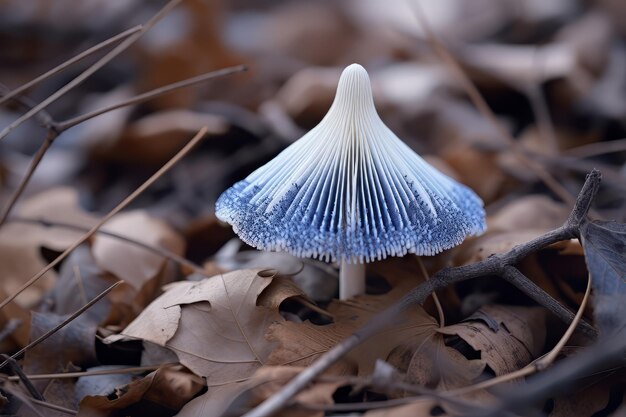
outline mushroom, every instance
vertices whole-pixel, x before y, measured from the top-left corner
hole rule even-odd
[[[486,228],[483,202],[473,191],[443,174],[427,163],[404,143],[383,123],[375,109],[369,77],[365,69],[356,63],[342,71],[334,101],[325,117],[319,124],[269,162],[224,192],[216,202],[216,214],[219,219],[229,223],[244,242],[261,250],[285,251],[299,257],[312,257],[340,263],[340,299],[346,299],[365,292],[365,263],[410,253],[418,255],[434,255],[459,244],[468,236],[482,233]]]

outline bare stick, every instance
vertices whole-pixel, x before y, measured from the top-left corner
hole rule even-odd
[[[27,171],[24,177],[20,181],[18,186],[9,199],[9,201],[3,209],[0,215],[0,226],[4,223],[19,198],[25,189],[41,160],[57,136],[56,132],[52,130],[49,130],[45,138],[30,163]]]
[[[165,248],[150,245],[138,240],[130,238],[126,236],[104,230],[98,230],[96,233],[114,238],[142,248],[172,261],[178,264],[189,268],[200,275],[206,275],[205,269],[201,266]],[[63,222],[50,221],[43,219],[37,219],[25,217],[13,216],[7,220],[8,224],[12,222],[19,223],[34,224],[46,227],[57,227],[84,233],[89,232],[90,228]]]
[[[64,327],[75,319],[105,296],[116,287],[125,281],[118,281],[99,294],[88,303],[75,312],[65,320],[36,339],[14,354],[0,365],[0,370],[9,363],[11,359],[15,359],[19,357],[24,353],[48,338],[59,330]]]
[[[127,49],[141,37],[146,32],[150,29],[165,15],[182,0],[170,0],[164,7],[136,32],[128,37],[103,57],[67,84],[54,93],[1,131],[0,132],[0,141],[23,123],[41,110],[53,103],[69,91],[80,84],[113,59]]]
[[[278,392],[243,417],[268,417],[280,410],[314,379],[348,352],[391,323],[397,323],[407,309],[416,304],[421,304],[434,291],[457,282],[488,275],[501,276],[506,267],[517,264],[523,258],[536,251],[556,242],[578,237],[580,227],[598,190],[602,175],[597,171],[592,171],[587,177],[570,216],[563,226],[523,244],[516,246],[506,253],[493,255],[482,261],[472,264],[454,268],[446,268],[436,273],[428,280],[413,289],[397,302],[374,317],[351,335],[329,350],[287,383]]]
[[[188,153],[204,136],[208,129],[205,127],[198,132],[183,148],[162,167],[130,195],[120,203],[86,233],[54,260],[24,284],[14,293],[0,303],[0,309],[4,308],[7,304],[17,297],[22,292],[67,257],[72,251],[85,242],[98,231],[100,227],[128,205],[138,196],[156,181]]]
[[[54,121],[50,114],[46,110],[42,110],[34,115],[35,120],[43,127],[49,130],[54,129],[53,125]],[[28,98],[22,95],[11,97],[11,100],[26,111],[31,109],[37,104]],[[10,91],[4,84],[0,83],[0,97]]]
[[[68,120],[56,123],[56,129],[60,131],[65,131],[87,120],[91,119],[108,112],[124,107],[144,102],[173,91],[204,82],[211,79],[236,73],[246,71],[247,67],[243,65],[239,65],[214,71],[166,85],[138,95],[122,102],[100,109],[91,112]]]
[[[2,97],[0,97],[0,104],[19,95],[33,86],[46,79],[51,77],[92,54],[108,46],[141,30],[141,25],[136,26],[118,34],[82,52],[52,69],[21,86],[9,92]]]
[[[438,53],[441,58],[453,71],[471,100],[478,109],[496,129],[500,137],[506,140],[507,144],[511,149],[516,157],[534,171],[541,180],[561,199],[570,204],[574,204],[574,199],[570,193],[540,164],[527,157],[520,151],[521,147],[507,130],[501,124],[479,91],[462,69],[456,60],[450,53],[442,42],[433,31],[418,2],[412,2],[416,16],[423,28],[434,50]]]

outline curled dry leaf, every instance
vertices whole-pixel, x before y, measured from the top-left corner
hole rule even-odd
[[[287,298],[301,295],[300,290],[288,281],[259,270],[240,270],[222,275],[218,275],[196,282],[180,282],[169,285],[165,293],[146,308],[121,334],[106,339],[111,342],[129,337],[146,340],[166,347],[174,351],[182,363],[198,375],[206,376],[209,385],[223,384],[250,377],[258,368],[265,364],[275,344],[265,340],[265,334],[271,323],[284,321],[278,311],[279,304]]]
[[[141,379],[124,386],[116,388],[110,395],[86,396],[80,402],[78,417],[104,417],[122,415],[133,415],[170,416],[179,410],[204,387],[202,379],[190,372],[181,365],[165,365]]]
[[[415,351],[407,370],[407,379],[411,382],[447,390],[469,385],[478,377],[487,365],[497,375],[502,375],[516,370],[528,364],[540,354],[545,340],[545,311],[541,308],[489,305],[482,308],[463,322],[435,330],[430,338]],[[480,355],[479,359],[468,359],[457,350],[444,344],[444,336],[455,336],[459,338]]]

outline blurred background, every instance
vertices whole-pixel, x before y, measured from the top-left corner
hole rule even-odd
[[[188,256],[203,261],[232,236],[230,230],[217,226],[212,216],[214,202],[222,191],[270,159],[321,120],[330,105],[341,69],[354,61],[362,64],[371,74],[377,107],[384,121],[400,137],[435,166],[473,188],[484,199],[490,211],[529,192],[553,193],[511,151],[511,146],[484,111],[477,108],[468,94],[468,80],[477,88],[502,125],[524,148],[523,152],[555,177],[574,196],[588,171],[594,166],[602,169],[606,185],[598,200],[606,217],[624,220],[626,109],[626,3],[615,0],[580,1],[568,0],[452,0],[422,1],[388,0],[310,1],[183,0],[132,47],[46,109],[57,122],[128,99],[137,94],[205,72],[244,63],[249,71],[221,77],[97,117],[63,132],[47,152],[21,199],[64,186],[76,190],[81,209],[103,215],[166,162],[201,126],[209,126],[209,137],[175,168],[133,203],[185,234]],[[149,19],[165,4],[161,1],[49,0],[4,0],[0,5],[0,82],[8,89],[15,88],[101,41]],[[23,176],[47,132],[34,118],[0,141],[0,198],[6,202]],[[23,100],[36,104],[78,75],[110,49],[105,48],[27,91]],[[4,127],[24,113],[24,106],[10,101],[0,107],[0,126]],[[451,64],[437,44],[440,40],[459,65]],[[435,38],[427,36],[423,22],[429,23]]]

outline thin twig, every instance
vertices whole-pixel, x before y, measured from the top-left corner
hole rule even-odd
[[[403,318],[403,313],[412,306],[423,303],[427,296],[437,289],[462,281],[483,276],[502,276],[506,267],[514,265],[530,254],[556,242],[578,237],[580,233],[579,228],[586,217],[592,201],[598,190],[602,175],[597,171],[593,171],[588,175],[571,213],[563,226],[536,238],[527,243],[516,246],[506,253],[493,255],[477,263],[453,268],[446,268],[434,274],[431,278],[413,289],[397,302],[374,317],[351,335],[329,350],[287,383],[278,392],[245,415],[245,417],[268,417],[279,411],[315,378],[351,350],[390,324],[396,323]]]
[[[236,73],[246,71],[247,67],[242,65],[235,66],[213,71],[197,76],[176,82],[148,91],[116,104],[109,106],[60,122],[56,123],[56,129],[60,131],[65,131],[87,120],[91,119],[108,112],[124,107],[144,102],[177,90],[204,82],[211,79]]]
[[[41,380],[58,379],[73,378],[119,374],[136,373],[153,371],[164,365],[171,365],[169,364],[164,364],[162,365],[156,365],[137,367],[131,367],[112,369],[108,369],[91,371],[69,372],[45,374],[26,375],[29,380]],[[5,380],[14,381],[19,381],[19,376],[8,376]]]
[[[54,260],[20,287],[19,289],[0,303],[0,310],[19,295],[27,288],[67,257],[72,251],[85,242],[98,231],[100,227],[132,202],[138,196],[156,181],[187,154],[205,135],[208,129],[205,127],[198,132],[181,150],[164,165],[138,188],[120,203],[106,215],[84,235],[76,241]]]
[[[510,265],[505,267],[501,274],[502,278],[515,286],[540,305],[547,308],[563,322],[570,322],[575,319],[575,314],[555,299],[548,294],[531,280],[530,280],[515,267]],[[594,337],[595,333],[592,326],[583,320],[580,324],[582,329],[585,329],[585,334]]]
[[[435,291],[432,295],[433,300],[436,307],[439,319],[439,327],[445,327],[445,317],[443,309],[439,299]],[[425,280],[429,280],[429,275],[422,261],[420,256],[415,256],[418,265]]]
[[[626,139],[603,141],[585,145],[563,151],[563,155],[580,158],[587,158],[615,152],[626,152]]]
[[[206,271],[202,266],[171,251],[163,247],[153,246],[138,240],[116,233],[105,230],[99,230],[95,233],[102,235],[111,237],[131,244],[140,247],[174,262],[182,266],[188,267],[196,273],[206,276]],[[84,233],[89,232],[89,228],[69,223],[18,216],[11,216],[6,223],[17,223],[34,224],[46,227],[57,227],[70,230],[73,230]]]
[[[51,115],[45,110],[40,110],[34,117],[37,122],[44,128],[49,130],[54,129],[53,125],[54,121]],[[11,98],[12,102],[13,102],[26,111],[31,109],[37,104],[27,97],[23,95],[19,95]],[[0,96],[2,96],[10,91],[8,87],[0,82]]]
[[[182,0],[170,0],[165,6],[136,32],[129,36],[120,43],[103,57],[96,62],[71,81],[23,115],[9,125],[0,132],[0,141],[23,123],[41,110],[53,103],[69,91],[83,82],[97,71],[131,46],[145,33],[150,29],[163,17]]]
[[[5,222],[12,209],[25,189],[40,162],[54,140],[56,139],[57,135],[56,131],[52,130],[48,130],[46,137],[40,146],[30,163],[27,172],[21,180],[18,186],[9,199],[9,201],[3,209],[2,213],[0,215],[0,226]]]
[[[504,139],[518,160],[534,171],[537,175],[546,185],[553,192],[561,199],[569,204],[574,204],[574,197],[541,165],[529,158],[521,152],[522,147],[502,125],[497,118],[476,86],[472,82],[455,59],[432,29],[418,2],[411,2],[416,17],[420,23],[432,47],[440,57],[453,71],[471,100],[483,116],[494,126],[500,137]]]
[[[14,354],[0,365],[0,370],[9,363],[11,359],[15,359],[19,357],[24,353],[48,338],[59,330],[64,327],[75,319],[105,296],[116,287],[125,281],[118,281],[110,286],[82,307],[75,312],[62,322],[39,337]]]
[[[108,46],[141,30],[141,25],[136,26],[118,34],[93,46],[41,75],[21,86],[16,88],[0,97],[0,104],[21,94],[25,91],[44,80],[51,77],[92,54]]]

